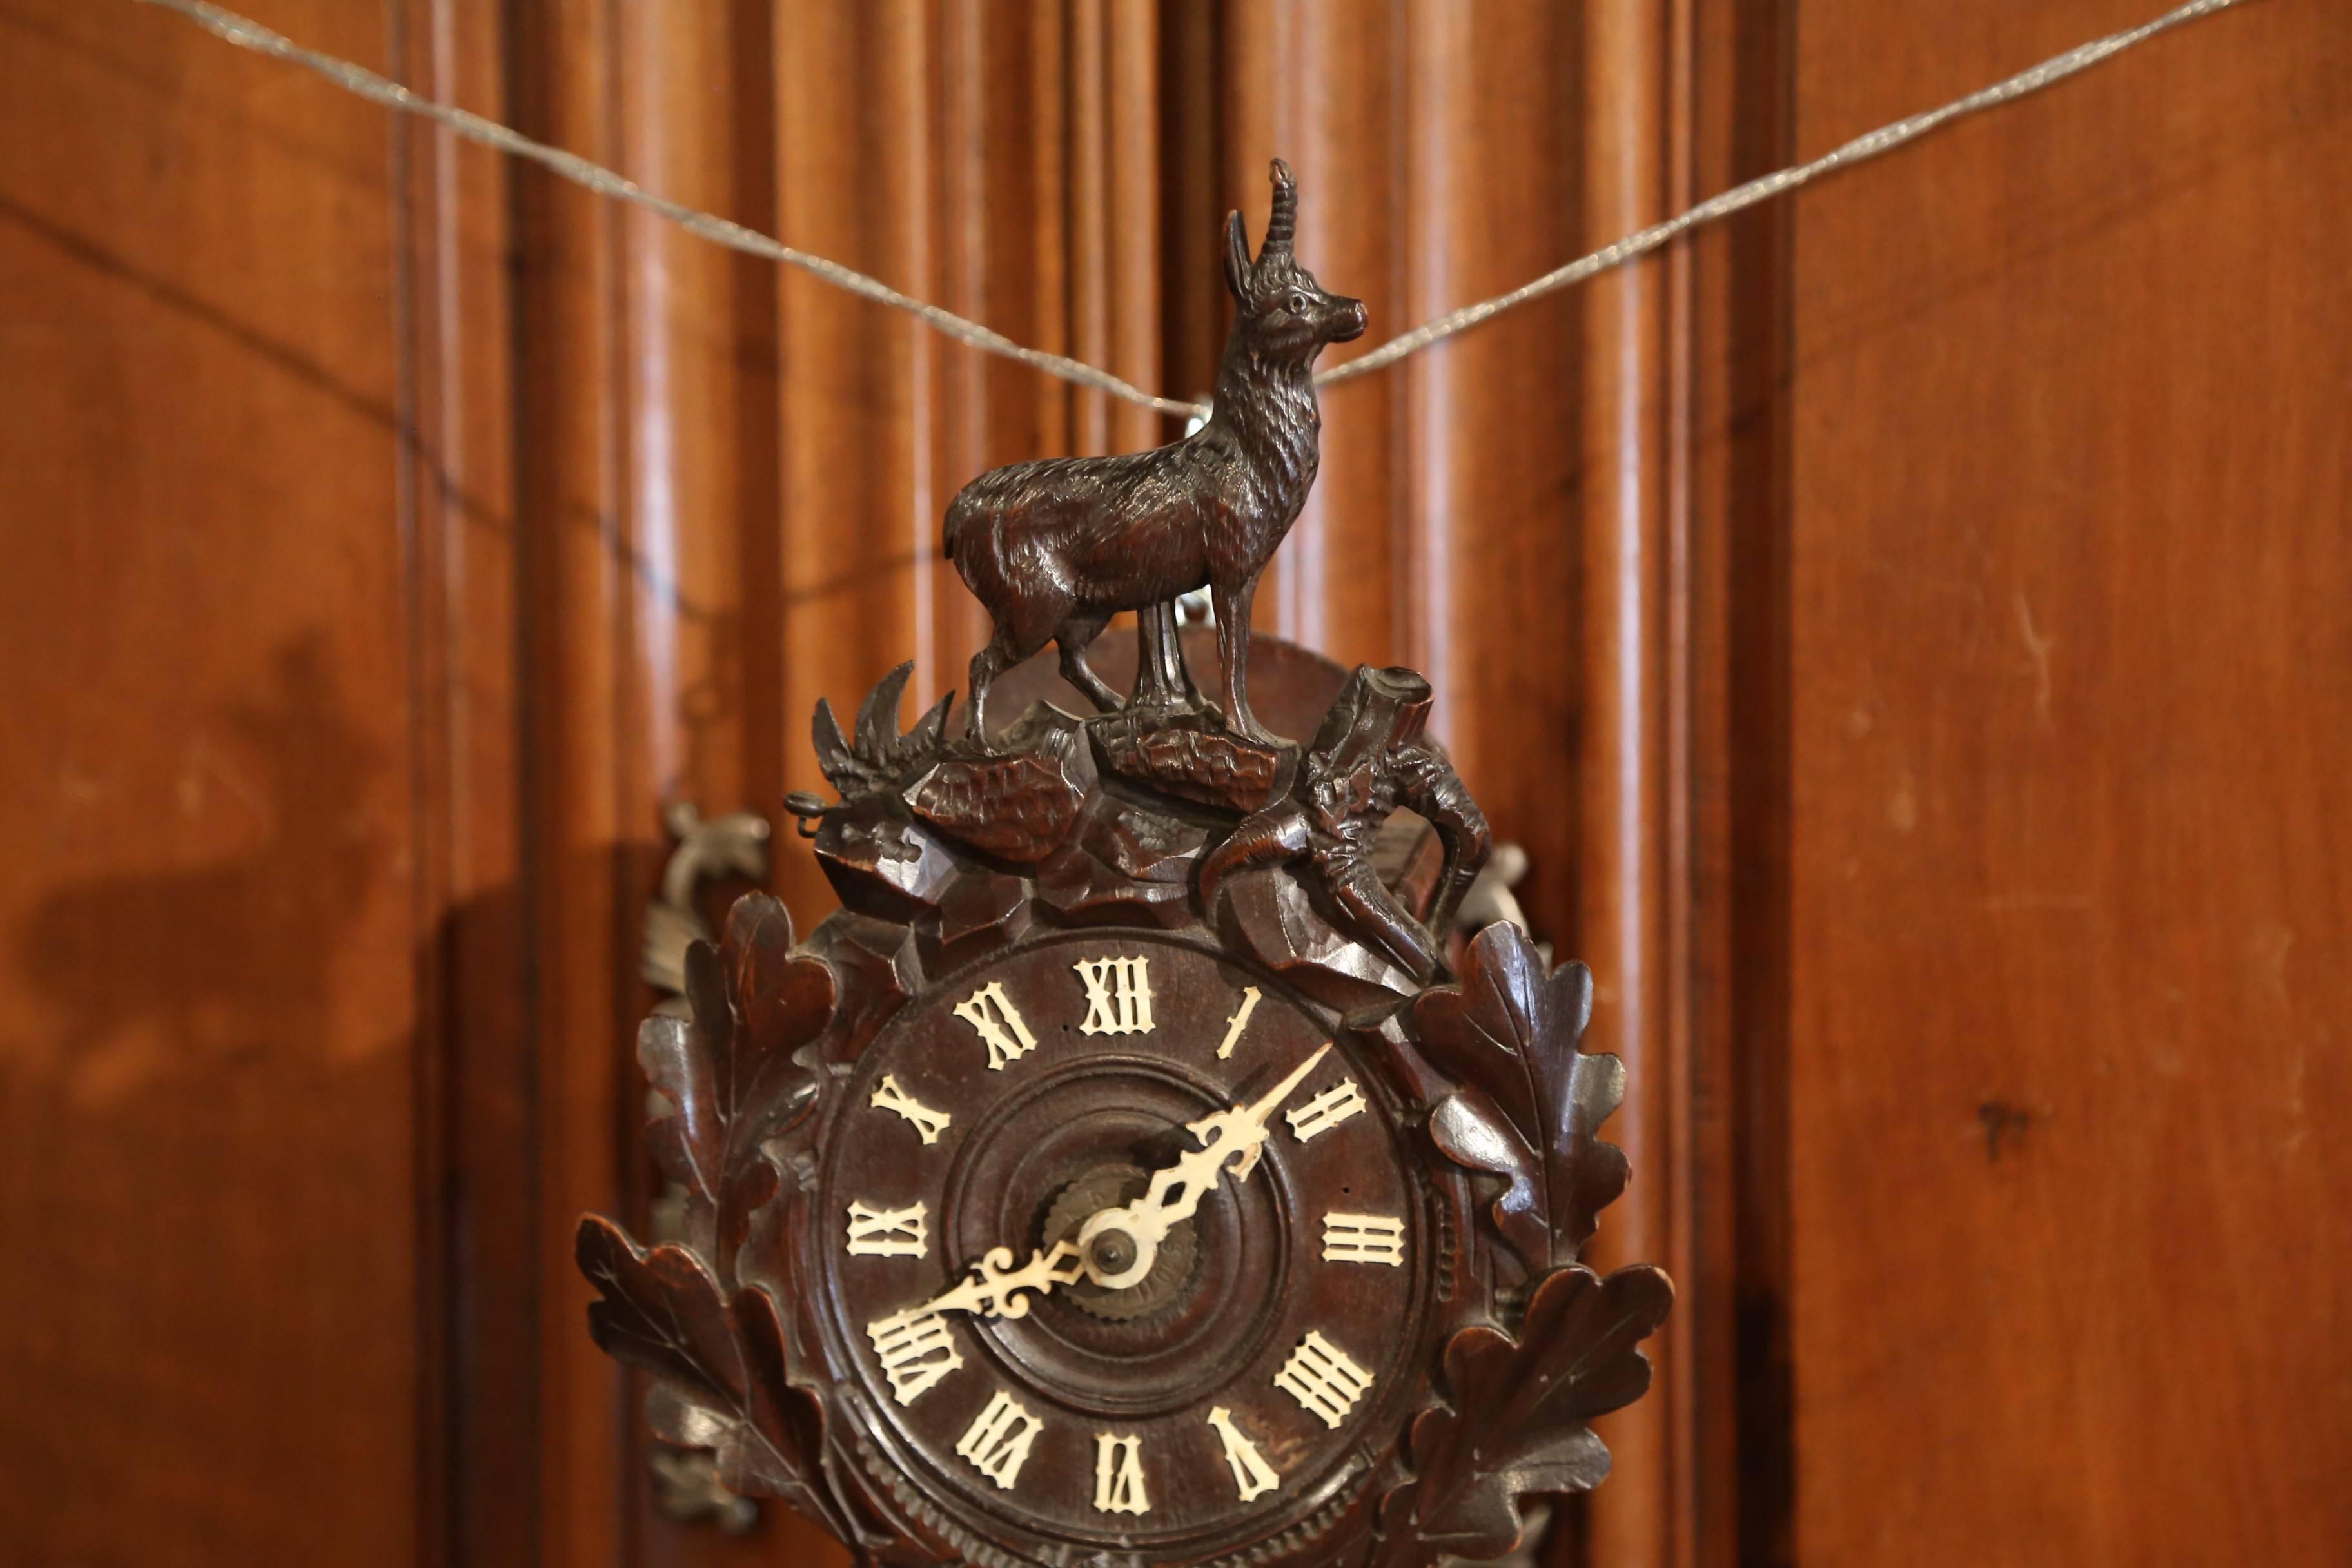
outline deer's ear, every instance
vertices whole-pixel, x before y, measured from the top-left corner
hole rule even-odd
[[[1244,300],[1246,285],[1252,268],[1244,220],[1239,211],[1230,212],[1225,228],[1224,272],[1228,288],[1237,301]]]

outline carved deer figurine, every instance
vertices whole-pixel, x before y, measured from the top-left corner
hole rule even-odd
[[[1105,712],[1120,707],[1119,696],[1087,666],[1085,650],[1118,611],[1141,611],[1142,669],[1181,672],[1172,600],[1206,584],[1217,614],[1226,723],[1257,743],[1272,741],[1250,713],[1245,691],[1252,600],[1262,571],[1298,516],[1318,470],[1320,422],[1310,372],[1324,345],[1360,337],[1368,321],[1361,301],[1326,293],[1293,256],[1297,192],[1286,164],[1272,163],[1273,204],[1264,245],[1253,262],[1241,214],[1231,213],[1225,227],[1224,277],[1237,305],[1206,424],[1181,442],[1139,454],[1021,462],[982,474],[955,497],[945,514],[944,550],[993,619],[993,637],[971,662],[968,733],[987,746],[986,698],[994,677],[1055,639],[1063,674]]]

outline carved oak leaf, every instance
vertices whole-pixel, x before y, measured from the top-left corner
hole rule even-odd
[[[1465,1085],[1432,1110],[1429,1131],[1441,1151],[1461,1164],[1504,1177],[1509,1185],[1491,1207],[1496,1231],[1534,1273],[1542,1273],[1575,1260],[1598,1225],[1598,1213],[1622,1192],[1629,1173],[1623,1153],[1597,1137],[1598,1129],[1623,1098],[1623,1068],[1616,1056],[1581,1053],[1578,1044],[1591,1012],[1591,979],[1582,963],[1567,963],[1546,976],[1541,957],[1520,928],[1501,922],[1486,927],[1469,943],[1459,984],[1427,991],[1414,1004],[1413,1017],[1425,1056]]]
[[[583,1219],[576,1238],[576,1261],[603,1298],[589,1308],[591,1334],[608,1355],[650,1373],[674,1395],[709,1417],[688,1425],[676,1405],[657,1399],[650,1406],[667,1439],[715,1447],[721,1481],[732,1491],[775,1496],[845,1540],[853,1530],[824,1474],[826,1407],[820,1389],[795,1379],[774,1303],[764,1290],[746,1287],[729,1295],[695,1253],[673,1244],[641,1251],[612,1223],[593,1215]]]
[[[1412,1426],[1410,1447],[1418,1479],[1391,1500],[1383,1513],[1382,1568],[1420,1568],[1443,1553],[1471,1560],[1495,1558],[1514,1550],[1526,1528],[1520,1502],[1524,1496],[1588,1490],[1607,1476],[1611,1456],[1588,1423],[1630,1403],[1647,1390],[1652,1369],[1635,1346],[1660,1326],[1673,1303],[1674,1287],[1663,1271],[1642,1264],[1601,1278],[1579,1265],[1546,1277],[1531,1298],[1517,1340],[1486,1326],[1465,1329],[1449,1340],[1443,1361],[1450,1408],[1426,1410]]]
[[[767,1141],[807,1123],[815,1103],[820,1077],[795,1054],[822,1033],[832,1015],[836,992],[832,971],[822,960],[794,952],[792,922],[782,902],[766,894],[751,894],[734,904],[719,947],[698,942],[688,952],[686,981],[692,1018],[653,1016],[639,1031],[639,1058],[647,1076],[676,1110],[648,1124],[646,1141],[656,1163],[687,1191],[687,1237],[731,1281],[734,1255],[753,1214],[775,1193],[776,1172],[761,1147]]]

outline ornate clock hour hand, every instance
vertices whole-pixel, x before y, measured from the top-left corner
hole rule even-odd
[[[1097,1212],[1080,1227],[1076,1239],[1086,1276],[1105,1289],[1124,1289],[1144,1279],[1154,1263],[1158,1247],[1174,1225],[1194,1214],[1202,1199],[1229,1166],[1237,1183],[1248,1180],[1259,1160],[1272,1115],[1332,1048],[1328,1041],[1269,1091],[1252,1103],[1210,1115],[1187,1126],[1201,1145],[1154,1173],[1148,1193],[1134,1205]]]
[[[1034,1253],[1028,1263],[1014,1269],[1010,1247],[995,1247],[965,1271],[967,1278],[939,1295],[868,1323],[866,1331],[899,1404],[908,1405],[963,1361],[939,1319],[941,1312],[959,1311],[1011,1319],[1025,1318],[1032,1304],[1027,1291],[1044,1295],[1056,1284],[1074,1284],[1083,1274],[1076,1247],[1066,1241]]]
[[[1078,1248],[1066,1239],[1051,1248],[1034,1252],[1029,1261],[1016,1269],[1013,1267],[1014,1255],[1011,1247],[994,1247],[965,1270],[965,1279],[932,1299],[907,1310],[900,1317],[953,1310],[1012,1319],[1025,1317],[1031,1304],[1025,1292],[1048,1293],[1054,1286],[1074,1284],[1083,1274]]]

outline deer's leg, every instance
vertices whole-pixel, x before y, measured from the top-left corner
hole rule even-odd
[[[1137,666],[1135,679],[1129,703],[1131,711],[1162,712],[1169,707],[1171,694],[1168,687],[1163,655],[1163,632],[1160,617],[1164,605],[1146,605],[1137,613]]]
[[[1166,605],[1165,635],[1166,658],[1171,684],[1183,706],[1197,711],[1205,706],[1200,691],[1191,677],[1182,645],[1183,612],[1179,603],[1171,601]]]
[[[1010,628],[999,626],[989,642],[971,660],[969,670],[969,700],[965,727],[966,737],[983,752],[991,751],[985,709],[989,689],[995,677],[1041,647],[1045,638],[1038,637],[1024,647]]]
[[[1198,698],[1183,664],[1175,605],[1164,600],[1138,613],[1138,667],[1135,685],[1129,709],[1156,715],[1198,707]]]
[[[1086,649],[1108,624],[1108,616],[1077,615],[1062,623],[1055,635],[1062,675],[1105,712],[1117,711],[1122,704],[1118,692],[1091,669],[1085,657]]]
[[[987,746],[986,705],[989,688],[994,678],[1005,666],[1006,660],[999,654],[999,643],[993,637],[971,660],[969,668],[969,696],[964,729],[966,737],[985,751]]]
[[[1235,586],[1213,585],[1213,598],[1217,616],[1219,643],[1223,664],[1225,715],[1228,729],[1258,744],[1271,744],[1278,740],[1258,725],[1249,709],[1246,695],[1246,668],[1250,642],[1250,618],[1257,579],[1255,574]]]

